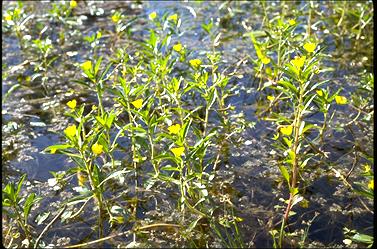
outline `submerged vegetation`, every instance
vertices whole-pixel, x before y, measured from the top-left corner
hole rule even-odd
[[[373,247],[374,152],[373,147],[374,91],[373,58],[373,2],[241,2],[131,2],[93,1],[17,2],[4,3],[2,24],[3,34],[2,151],[3,173],[3,243],[4,247],[65,248],[94,247],[293,247]]]

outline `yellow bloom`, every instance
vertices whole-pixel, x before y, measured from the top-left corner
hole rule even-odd
[[[55,154],[57,150],[56,148],[52,148],[50,151],[51,154]]]
[[[115,15],[111,15],[113,16],[111,17],[113,22],[116,23],[120,20],[120,16],[116,14],[113,14]]]
[[[314,43],[306,43],[303,47],[306,51],[310,53],[314,52],[314,51],[316,48],[316,44]]]
[[[301,69],[301,66],[302,68],[304,64],[306,59],[306,56],[299,57],[297,56],[296,55],[295,59],[294,59],[290,61],[292,65],[294,65],[297,69]]]
[[[91,148],[93,153],[97,155],[101,154],[103,151],[103,146],[97,143],[96,143],[94,144],[93,144]]]
[[[181,125],[180,124],[177,124],[173,125],[169,127],[168,128],[169,132],[173,134],[178,134],[181,128]]]
[[[280,132],[284,135],[289,136],[292,134],[293,130],[293,129],[292,125],[287,125],[289,126],[285,126],[280,128]]]
[[[173,46],[173,50],[177,51],[175,52],[180,52],[182,49],[182,44],[180,43],[178,43]]]
[[[200,59],[193,59],[189,61],[190,65],[195,68],[199,67],[202,63]]]
[[[92,108],[90,108],[94,111],[97,110],[97,106],[96,105],[92,105]]]
[[[186,149],[183,147],[178,147],[176,148],[172,148],[171,150],[175,156],[176,157],[180,157],[184,151]]]
[[[102,33],[99,31],[97,31],[96,36],[97,39],[100,39],[102,37]]]
[[[178,15],[176,14],[174,14],[170,16],[166,19],[169,20],[171,20],[175,22],[177,21],[178,17]]]
[[[270,63],[271,59],[270,61],[270,58],[266,57],[262,57],[261,61],[262,61],[263,64],[267,64]]]
[[[74,99],[72,100],[68,102],[67,101],[67,106],[71,108],[71,109],[75,109],[76,105],[77,105],[77,101]]]
[[[14,10],[14,14],[15,16],[19,16],[20,12],[21,14],[21,9],[17,8]]]
[[[335,100],[337,104],[342,105],[346,104],[347,102],[347,98],[343,96],[338,96],[340,95],[336,96],[335,95]]]
[[[157,13],[155,12],[153,12],[149,14],[149,18],[150,20],[154,20],[157,16]]]
[[[68,137],[72,137],[76,135],[76,125],[70,125],[72,126],[68,126],[64,131],[64,132]]]
[[[70,2],[70,6],[71,8],[75,8],[77,6],[77,2],[73,0],[71,1]]]
[[[369,173],[371,171],[371,167],[370,166],[366,164],[364,167],[365,167],[365,173]]]
[[[323,92],[320,88],[319,90],[316,90],[316,93],[320,96],[322,97],[323,96]]]
[[[142,99],[138,99],[130,103],[136,108],[139,109],[142,107],[143,101]]]
[[[374,180],[373,179],[369,182],[368,187],[369,189],[374,190]]]
[[[87,71],[91,69],[92,67],[92,62],[91,61],[87,61],[81,64],[81,68],[85,71]]]
[[[273,96],[267,96],[267,99],[272,102],[273,100],[274,102],[275,97]]]
[[[295,25],[296,23],[297,22],[293,19],[291,19],[288,21],[289,25]]]
[[[5,14],[4,17],[5,20],[8,21],[12,20],[12,16],[8,14]]]

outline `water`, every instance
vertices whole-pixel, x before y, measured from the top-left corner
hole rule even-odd
[[[127,43],[127,39],[142,39],[147,33],[146,15],[155,10],[160,16],[164,13],[178,13],[183,20],[180,41],[195,51],[197,47],[210,50],[209,38],[202,35],[200,24],[213,18],[226,39],[219,48],[223,51],[223,57],[230,64],[235,64],[239,60],[255,53],[249,37],[242,37],[245,32],[244,25],[257,29],[261,24],[262,10],[258,3],[236,2],[229,5],[222,2],[146,2],[142,3],[110,2],[94,2],[95,8],[78,8],[75,16],[86,15],[81,24],[72,26],[49,23],[48,28],[44,35],[49,35],[55,47],[53,54],[60,55],[49,74],[48,88],[49,92],[45,97],[39,78],[29,83],[22,79],[18,81],[17,76],[32,76],[34,72],[28,63],[9,76],[3,83],[2,97],[13,84],[20,83],[21,87],[13,92],[6,102],[2,104],[3,154],[3,181],[13,180],[23,173],[27,173],[29,181],[45,183],[52,175],[48,172],[66,170],[74,165],[65,156],[45,154],[41,151],[48,146],[62,142],[61,132],[69,124],[69,119],[63,115],[66,102],[73,98],[78,99],[79,103],[95,103],[96,100],[90,92],[78,88],[72,79],[80,77],[75,65],[91,57],[88,44],[82,44],[82,37],[98,30],[103,31],[102,46],[99,53],[110,54],[113,48],[109,45],[103,45],[112,41],[111,32],[113,26],[109,20],[111,9],[124,10],[124,14],[131,17],[137,16],[141,17],[130,27],[134,35],[118,42]],[[253,78],[253,65],[247,63],[240,66],[240,78],[234,78],[231,83],[239,86],[238,94],[228,100],[239,110],[244,112],[248,120],[256,123],[254,129],[246,129],[243,136],[248,145],[242,144],[237,147],[232,147],[228,164],[222,166],[218,179],[234,179],[228,181],[227,189],[232,191],[231,200],[235,205],[237,214],[245,220],[240,227],[246,243],[250,242],[252,233],[254,247],[270,247],[272,242],[268,234],[268,228],[277,221],[274,206],[283,204],[278,200],[280,197],[287,198],[287,192],[272,190],[278,188],[279,171],[273,156],[272,140],[274,128],[271,123],[258,120],[255,112],[265,104],[265,94],[256,91],[259,82]],[[332,178],[317,173],[316,179],[307,191],[305,196],[310,202],[309,208],[295,208],[297,214],[294,219],[311,220],[317,211],[321,214],[314,221],[309,230],[308,240],[326,246],[341,244],[343,239],[342,230],[346,224],[360,230],[373,224],[369,221],[373,215],[363,212],[352,214],[345,213],[341,210],[350,203],[352,207],[360,208],[360,203],[356,200],[346,196],[347,190]],[[323,59],[326,65],[334,67],[334,71],[324,76],[332,79],[330,88],[342,87],[346,96],[355,89],[355,84],[361,77],[356,74],[364,69],[371,71],[373,58],[370,49],[363,48],[363,43],[324,33],[322,29],[329,28],[325,25],[316,34],[323,39],[323,45],[332,57]],[[351,169],[352,157],[348,153],[358,136],[366,136],[365,148],[373,154],[371,132],[354,127],[356,135],[352,136],[348,130],[336,131],[334,126],[329,129],[329,140],[334,141],[325,149],[330,153],[329,160],[336,164],[342,164],[343,169]],[[35,58],[35,54],[21,51],[16,37],[8,33],[3,33],[2,51],[3,61],[10,68]],[[78,222],[70,225],[57,224],[54,232],[49,232],[48,237],[53,241],[63,236],[72,238],[70,243],[80,243],[85,236],[88,240],[96,238],[96,234],[91,234],[88,224]],[[348,122],[357,113],[349,107],[337,108],[337,114],[334,118],[334,124]],[[170,199],[157,216],[140,214],[140,218],[165,221],[170,215],[168,206],[174,206],[175,202]],[[33,7],[36,12],[45,13],[50,3],[28,2],[24,4]],[[66,38],[63,45],[58,40],[60,32],[65,29],[77,30],[77,32],[65,32]],[[40,206],[45,208],[58,199],[59,194],[53,198],[46,198]],[[44,184],[30,187],[41,189],[41,193],[47,194],[48,187]],[[32,36],[36,37],[42,28],[30,31]],[[178,219],[176,214],[172,214],[171,224]],[[171,245],[162,239],[158,245]],[[73,51],[78,52],[73,57],[67,54]],[[313,176],[318,172],[318,168],[313,168]],[[17,124],[17,128],[11,128],[12,122]],[[338,209],[331,209],[333,204],[338,205]],[[36,230],[41,230],[44,226],[38,226]],[[152,208],[146,205],[145,211]],[[13,3],[7,3],[3,9]],[[319,120],[323,117],[312,117]],[[324,10],[329,10],[323,5]]]

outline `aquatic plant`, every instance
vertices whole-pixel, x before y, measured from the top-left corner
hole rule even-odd
[[[7,231],[4,237],[5,240],[4,243],[7,247],[13,246],[14,239],[22,239],[22,244],[27,247],[33,243],[34,238],[32,228],[28,223],[30,212],[34,205],[42,199],[34,193],[29,194],[26,198],[22,196],[21,191],[23,183],[26,178],[26,173],[20,177],[20,178],[17,184],[10,182],[6,184],[2,191],[2,201],[3,211],[7,218],[7,221],[5,225]],[[18,227],[18,229],[14,229],[14,226]],[[20,232],[24,233],[21,236]]]
[[[4,10],[3,26],[13,42],[17,39],[22,46],[15,58],[6,54],[3,77],[8,88],[3,99],[4,138],[7,151],[3,153],[3,162],[9,160],[11,152],[17,157],[22,167],[29,164],[23,155],[18,157],[17,140],[21,134],[34,139],[24,148],[46,146],[39,135],[53,132],[54,145],[47,146],[40,155],[38,151],[29,152],[44,158],[39,165],[50,163],[44,157],[64,163],[64,171],[50,171],[52,177],[46,182],[36,181],[21,192],[25,174],[15,185],[12,174],[6,175],[3,191],[4,240],[9,247],[51,247],[121,246],[134,247],[163,246],[194,247],[257,247],[263,245],[277,247],[316,247],[313,229],[323,222],[327,205],[318,206],[323,193],[316,189],[317,180],[326,178],[326,187],[337,188],[330,200],[347,202],[345,192],[355,201],[345,208],[352,216],[359,207],[370,216],[374,185],[373,160],[370,142],[372,133],[374,80],[368,47],[373,42],[368,34],[372,25],[370,3],[357,5],[355,10],[347,11],[347,3],[326,3],[327,9],[320,3],[263,2],[258,6],[245,2],[210,3],[208,9],[199,3],[178,3],[185,8],[144,8],[139,2],[123,4],[88,1],[65,1],[45,4],[48,11],[33,9],[34,3],[10,3]],[[373,246],[373,237],[367,234],[371,228],[351,223],[336,224],[338,233],[344,226],[344,237],[338,236],[323,246],[342,243]],[[337,55],[344,43],[362,50],[359,62],[352,62],[360,72],[345,85],[333,71],[347,64],[337,57],[353,58],[346,53]],[[89,231],[87,237],[51,238],[48,233],[57,234],[53,226],[57,221],[70,233],[78,230]],[[9,109],[15,102],[9,95],[23,85],[15,98],[29,107],[19,112],[29,118],[26,123]],[[35,101],[35,97],[41,95],[34,86],[40,76],[45,97]],[[35,209],[40,200],[37,194],[47,198]],[[325,32],[333,26],[334,33]],[[349,42],[344,36],[355,38]],[[250,130],[256,123],[258,130]],[[93,25],[93,20],[104,23]],[[18,62],[18,56],[22,56],[23,62]],[[345,217],[344,212],[335,217]]]

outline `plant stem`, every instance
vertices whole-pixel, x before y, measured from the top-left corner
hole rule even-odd
[[[300,86],[300,92],[298,105],[295,106],[296,111],[295,109],[294,130],[294,143],[293,147],[294,159],[292,165],[292,178],[290,188],[290,195],[285,213],[284,218],[285,223],[288,224],[288,219],[289,213],[291,208],[294,195],[292,192],[296,187],[297,182],[298,170],[298,153],[297,148],[298,150],[300,136],[299,135],[299,131],[301,124],[302,119],[301,108],[303,100],[303,96],[304,92],[303,91],[301,83]]]

